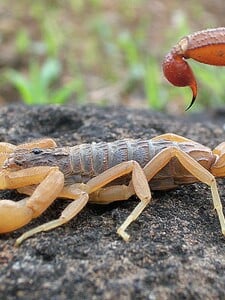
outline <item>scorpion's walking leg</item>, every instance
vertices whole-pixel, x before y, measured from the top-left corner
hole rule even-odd
[[[11,153],[16,149],[16,145],[15,147],[14,145],[9,143],[1,142],[0,145],[0,167],[1,167],[10,154]]]
[[[175,147],[171,147],[166,149],[161,152],[156,156],[144,167],[144,171],[146,175],[148,182],[175,156],[185,168],[194,176],[200,181],[205,183],[211,187],[213,201],[214,207],[217,211],[221,226],[223,235],[225,235],[225,221],[221,203],[216,183],[214,176],[197,162],[184,152]],[[99,191],[97,195],[94,195],[94,202],[105,203],[115,201],[119,199],[122,200],[126,200],[135,193],[134,189],[132,187],[132,182],[127,186],[122,185],[120,186],[113,186],[104,188]],[[119,228],[117,231],[119,235],[121,235],[124,239],[124,232],[131,222],[139,216],[143,209],[141,209],[137,206]],[[129,237],[126,233],[126,239]]]
[[[30,237],[39,232],[48,231],[55,228],[60,226],[68,222],[73,218],[81,211],[88,201],[88,194],[85,192],[72,186],[68,186],[70,187],[64,187],[62,191],[59,193],[58,197],[68,198],[69,199],[73,199],[74,201],[69,204],[62,212],[59,218],[41,225],[34,228],[26,232],[19,237],[16,241],[15,246],[19,246],[24,240]]]
[[[183,166],[194,176],[200,181],[210,186],[212,195],[213,203],[218,215],[223,235],[225,235],[225,220],[222,206],[215,178],[212,174],[186,153],[175,147],[171,147],[165,149],[159,153],[148,163],[144,169],[147,179],[151,180],[157,172],[158,172],[172,159],[170,158],[176,157]]]
[[[165,139],[166,140],[174,142],[192,142],[193,144],[193,141],[189,139],[179,135],[172,133],[167,133],[160,135],[152,138],[151,140],[154,141]]]
[[[112,191],[115,192],[115,200],[118,196],[119,199],[126,199],[130,197],[134,192],[138,196],[141,201],[134,210],[129,217],[129,221],[130,223],[136,219],[148,204],[151,198],[151,194],[147,180],[142,168],[136,161],[127,161],[129,162],[124,162],[109,169],[104,172],[96,177],[90,180],[87,184],[87,186],[89,193],[92,193],[106,185],[116,179],[122,176],[127,174],[132,173],[132,180],[131,178],[132,183],[129,187],[125,188],[122,185],[120,189],[118,186],[111,187],[115,190]],[[119,233],[126,242],[129,238],[129,235],[125,231],[126,227],[124,228],[122,227],[119,232]],[[105,190],[110,190],[110,187]]]
[[[150,192],[147,180],[144,173],[142,169],[138,163],[134,161],[128,161],[115,166],[107,170],[96,177],[92,179],[86,184],[75,184],[64,188],[58,195],[58,197],[73,199],[75,200],[67,206],[61,215],[59,219],[54,220],[39,226],[25,233],[15,241],[17,246],[25,239],[29,237],[38,232],[50,230],[63,224],[67,222],[78,214],[88,201],[88,194],[92,193],[106,185],[117,178],[132,172],[132,177],[133,187],[128,188],[132,191],[129,195],[135,192],[141,201],[138,206],[141,213],[146,206],[150,200]],[[121,234],[124,239],[127,240],[129,236],[125,232],[121,233]],[[25,188],[23,192],[30,193],[29,189]],[[20,189],[21,191],[24,189]]]
[[[21,144],[20,143],[17,147],[16,145],[16,149],[25,149],[42,148],[55,148],[57,146],[55,141],[53,139],[49,138],[44,138],[42,139],[41,139],[25,143]]]

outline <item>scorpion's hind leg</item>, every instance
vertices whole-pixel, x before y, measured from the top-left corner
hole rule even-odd
[[[135,161],[128,161],[119,164],[107,170],[101,174],[94,178],[90,180],[87,184],[89,194],[93,192],[95,196],[94,202],[100,203],[104,203],[104,198],[106,203],[111,202],[115,200],[124,200],[128,199],[131,195],[136,194],[141,201],[120,227],[117,232],[125,241],[129,241],[129,235],[125,231],[129,224],[135,220],[139,216],[150,201],[151,195],[149,187],[148,182],[141,166]],[[120,177],[130,173],[132,173],[132,177],[131,182],[128,186],[113,186],[102,189],[101,188],[114,180]],[[100,191],[96,199],[96,191],[100,190]]]
[[[214,207],[216,210],[219,218],[221,229],[224,236],[225,234],[225,220],[222,206],[215,178],[212,174],[186,153],[175,147],[170,147],[163,150],[159,153],[145,166],[144,171],[149,182],[152,178],[175,156],[185,169],[186,169],[195,177],[200,181],[210,186],[211,190]]]

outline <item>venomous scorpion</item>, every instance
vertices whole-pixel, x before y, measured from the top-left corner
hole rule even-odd
[[[192,100],[186,111],[192,106],[195,101],[197,94],[197,83],[193,73],[189,65],[185,60],[191,58],[199,62],[211,65],[220,66],[225,66],[225,27],[219,27],[221,28],[210,29],[199,31],[184,37],[178,42],[166,56],[164,60],[162,65],[164,74],[168,81],[172,83],[173,85],[181,87],[189,86],[191,88],[193,95]]]
[[[177,187],[178,185],[192,183],[200,181],[210,186],[214,207],[218,215],[223,235],[225,235],[225,220],[215,178],[225,176],[225,141],[212,150],[196,142],[178,135],[168,133],[155,137],[150,140],[121,140],[109,143],[104,142],[78,145],[73,147],[57,147],[53,139],[46,139],[17,146],[6,143],[0,143],[0,189],[15,189],[29,196],[17,202],[9,200],[0,200],[0,233],[5,233],[18,229],[43,213],[56,198],[68,198],[72,200],[62,212],[59,218],[39,226],[26,232],[15,241],[17,246],[24,240],[38,232],[50,230],[66,223],[78,214],[89,201],[94,203],[105,204],[115,201],[128,199],[135,193],[140,201],[116,232],[126,241],[130,240],[129,235],[126,231],[127,227],[141,214],[150,201],[151,197],[150,189],[155,190],[165,190]]]

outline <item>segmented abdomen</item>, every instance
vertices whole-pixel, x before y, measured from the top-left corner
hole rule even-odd
[[[150,140],[132,140],[119,140],[114,142],[108,143],[104,142],[88,144],[84,144],[76,146],[71,148],[71,164],[73,171],[73,177],[76,182],[86,182],[91,178],[120,163],[126,161],[135,160],[143,167],[154,157],[155,153],[155,148],[153,144]]]
[[[214,158],[210,149],[199,144],[198,143],[190,142],[177,143],[166,140],[129,140],[120,140],[109,143],[104,142],[78,145],[70,149],[70,166],[72,173],[66,178],[66,182],[70,184],[76,182],[86,182],[93,177],[118,164],[125,161],[136,160],[142,168],[155,156],[164,149],[172,146],[180,148],[183,151],[191,156],[208,170],[215,158]],[[172,158],[166,166],[156,174],[150,182],[150,188],[160,190],[173,188],[182,183],[189,183],[198,181],[178,162],[177,158]]]

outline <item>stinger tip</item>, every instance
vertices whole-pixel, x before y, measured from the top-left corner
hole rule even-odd
[[[194,103],[196,98],[196,96],[194,96],[193,95],[192,100],[190,104],[185,110],[186,111],[190,109]]]
[[[197,84],[194,77],[193,76],[193,80],[192,81],[190,85],[189,83],[189,87],[191,88],[193,95],[192,100],[190,104],[185,110],[186,111],[190,109],[194,103],[196,99],[197,95],[197,89],[198,91]]]

